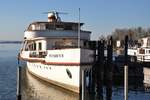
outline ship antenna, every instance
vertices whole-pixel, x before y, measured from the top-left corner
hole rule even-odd
[[[57,20],[58,21],[60,22],[61,20],[60,16],[59,18],[59,13],[57,12],[55,12]]]
[[[51,11],[47,12],[43,12],[43,14],[48,14],[48,22],[53,22],[53,21],[57,22],[61,22],[61,19],[59,15],[62,14],[67,14],[69,13],[61,12],[54,11]]]
[[[80,7],[79,9],[79,13],[78,26],[78,48],[80,48]]]
[[[59,12],[55,11],[56,17],[58,22],[62,21],[61,20],[60,16],[58,15],[62,14],[65,15],[69,13],[63,12]]]

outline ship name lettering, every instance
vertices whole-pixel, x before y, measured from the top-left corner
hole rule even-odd
[[[63,58],[65,56],[62,54],[49,54],[49,57],[59,58]]]

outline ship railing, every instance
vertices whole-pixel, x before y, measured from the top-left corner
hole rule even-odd
[[[137,55],[137,60],[139,61],[146,62],[150,62],[150,55]]]
[[[47,52],[45,51],[30,51],[29,57],[38,58],[45,58],[47,54]]]
[[[81,47],[75,46],[53,46],[52,49],[61,49],[72,48],[76,48],[89,49],[93,49],[88,46],[79,46]]]
[[[60,49],[73,48],[77,48],[77,46],[53,46],[53,49]]]

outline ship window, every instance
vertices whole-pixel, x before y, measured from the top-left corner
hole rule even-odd
[[[55,29],[55,24],[46,24],[46,30]]]
[[[66,27],[65,25],[65,30],[72,30],[72,26],[67,25]]]
[[[72,75],[69,69],[66,69],[66,72],[69,78],[72,79]]]
[[[63,28],[63,25],[56,25],[56,28]]]
[[[142,39],[141,41],[141,45],[143,46],[144,45],[144,41]]]
[[[88,42],[86,41],[83,42],[84,47],[88,47]]]
[[[40,30],[45,30],[46,28],[45,24],[40,24]]]
[[[26,45],[25,50],[26,51],[28,51],[28,47]]]
[[[32,50],[34,50],[34,44],[32,42]]]
[[[141,48],[139,51],[140,54],[145,54],[145,50]]]
[[[149,53],[149,50],[146,50],[146,53]]]
[[[39,50],[42,50],[42,44],[43,43],[39,42]]]
[[[150,45],[150,38],[148,38],[147,43],[147,47],[149,47]]]
[[[32,46],[34,45],[30,44],[29,45],[29,50],[33,50],[33,47]]]
[[[36,43],[34,43],[33,46],[33,50],[36,50]]]

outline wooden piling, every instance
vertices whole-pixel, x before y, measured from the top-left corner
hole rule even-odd
[[[124,100],[128,100],[128,66],[126,64],[124,67]]]
[[[106,41],[102,40],[100,41],[98,41],[98,56],[96,70],[96,77],[97,81],[96,79],[97,87],[97,93],[100,97],[101,100],[103,99],[103,82],[104,78],[103,80],[104,74],[104,42]]]
[[[108,40],[107,47],[107,58],[105,72],[105,76],[106,90],[106,100],[111,100],[112,98],[112,83],[113,69],[113,59],[112,61],[113,55],[113,41],[112,37]]]
[[[83,69],[81,73],[82,75],[82,99],[80,100],[85,100],[85,73]]]
[[[17,68],[17,100],[21,100],[21,67],[19,65]]]
[[[91,94],[95,94],[95,87],[96,73],[96,68],[95,70],[96,66],[96,41],[90,41],[89,46],[90,44],[90,50],[91,48],[94,52],[94,56],[93,54],[94,58],[94,62],[92,68],[90,72],[89,86],[89,91]]]
[[[124,100],[128,100],[128,65],[127,67],[128,59],[128,36],[126,36],[125,39],[125,51],[124,49],[125,54],[124,52],[125,60],[124,73]]]

